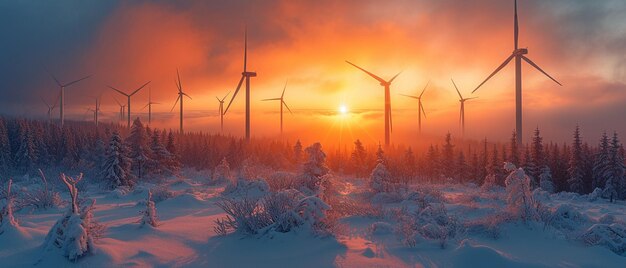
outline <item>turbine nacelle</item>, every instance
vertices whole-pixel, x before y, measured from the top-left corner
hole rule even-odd
[[[526,48],[522,48],[514,50],[512,54],[515,55],[523,55],[528,54],[528,49]]]
[[[242,72],[242,75],[248,77],[256,77],[257,75],[257,73],[255,72],[251,72],[245,71],[247,72]]]

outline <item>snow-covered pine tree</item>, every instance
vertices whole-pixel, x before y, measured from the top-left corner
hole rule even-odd
[[[376,152],[377,158],[377,163],[375,167],[370,174],[370,178],[369,185],[373,192],[377,193],[382,192],[387,192],[392,190],[392,178],[391,174],[387,169],[385,165],[385,159],[384,152],[380,144]]]
[[[555,189],[554,184],[552,180],[552,177],[550,168],[544,165],[539,176],[539,187],[543,189],[545,191],[550,193],[554,193]]]
[[[101,176],[104,182],[112,188],[122,187],[120,186],[132,187],[134,184],[133,177],[130,171],[130,160],[126,155],[126,149],[118,132],[114,131],[111,136],[108,150],[107,151],[106,157],[102,166]]]
[[[529,176],[531,180],[531,188],[535,188],[539,186],[539,180],[538,176],[536,177],[535,177],[531,174],[538,173],[539,167],[535,165],[531,154],[531,150],[529,146],[526,146],[524,152],[523,164],[522,165],[527,176]]]
[[[170,155],[170,158],[168,162],[168,166],[171,171],[175,173],[179,171],[181,167],[180,155],[177,149],[176,144],[175,138],[173,133],[170,129],[168,136],[167,137],[167,141],[166,148]]]
[[[12,169],[11,150],[8,133],[5,120],[3,117],[0,117],[0,174],[6,174]]]
[[[150,160],[148,156],[149,150],[147,146],[147,138],[144,126],[139,118],[136,118],[133,122],[131,129],[130,135],[126,138],[126,143],[129,149],[129,157],[131,161],[131,170],[136,171],[137,177],[141,180],[146,174],[146,164],[150,162]]]
[[[145,210],[140,211],[142,217],[139,221],[141,227],[148,225],[152,227],[157,227],[159,224],[157,215],[156,210],[155,202],[152,199],[152,194],[151,190],[149,190],[147,199],[146,200],[146,206]],[[157,131],[154,132],[157,133]]]
[[[598,188],[604,188],[606,182],[609,178],[609,170],[611,158],[609,150],[609,140],[608,135],[604,132],[600,140],[594,159],[593,175],[592,186],[593,189]]]
[[[603,196],[610,199],[612,201],[615,199],[622,199],[625,197],[626,193],[624,193],[625,183],[625,170],[624,159],[620,152],[621,145],[618,138],[617,133],[614,133],[613,137],[610,144],[609,151],[610,159],[609,161],[608,174],[603,193]]]
[[[530,155],[531,159],[530,160],[531,163],[527,167],[528,172],[531,178],[534,178],[533,183],[536,183],[540,182],[539,176],[543,173],[543,169],[546,165],[546,156],[543,144],[543,138],[541,137],[539,128],[537,127],[534,132],[532,140],[531,150]],[[537,183],[533,186],[538,186]]]
[[[402,162],[403,166],[403,176],[405,176],[407,181],[411,179],[415,176],[416,170],[416,159],[411,147],[409,147],[405,152],[403,156]]]
[[[150,150],[150,163],[149,165],[152,173],[160,175],[169,175],[173,173],[170,169],[170,161],[172,157],[168,150],[165,148],[161,142],[160,133],[158,130],[154,130],[150,138],[150,142],[149,146]]]
[[[521,161],[520,160],[520,154],[517,139],[516,131],[514,130],[513,130],[511,139],[510,140],[510,151],[508,156],[509,157],[504,160],[508,161],[516,166],[520,166]]]
[[[55,249],[61,250],[62,254],[70,260],[74,261],[88,253],[94,253],[94,240],[99,236],[103,229],[102,225],[97,224],[93,219],[93,210],[95,206],[95,200],[92,200],[91,205],[82,209],[82,214],[78,202],[78,189],[76,185],[82,178],[82,173],[76,178],[69,177],[62,173],[60,176],[62,180],[67,187],[71,198],[70,208],[64,216],[56,222],[50,230],[45,239],[43,247],[46,252]]]
[[[583,194],[585,189],[583,180],[582,159],[582,144],[580,136],[580,131],[577,125],[574,132],[573,139],[572,148],[570,153],[568,173],[569,173],[569,178],[567,182],[570,191],[576,193]]]
[[[317,192],[320,190],[320,186],[322,182],[322,177],[327,174],[329,170],[325,162],[326,158],[326,154],[322,150],[322,145],[318,142],[306,148],[305,151],[307,153],[308,159],[303,165],[302,172],[300,177],[300,181],[301,185],[309,189],[310,191]]]
[[[20,172],[27,173],[33,171],[35,167],[37,160],[34,142],[27,124],[25,121],[20,121],[19,126],[19,146],[15,154],[15,161],[16,166]]]
[[[439,179],[442,173],[441,172],[441,167],[440,154],[438,148],[439,147],[434,146],[431,144],[427,153],[426,158],[426,168],[425,172],[424,172],[431,182],[432,182]]]
[[[533,219],[535,216],[535,205],[536,205],[530,190],[530,179],[524,172],[523,168],[516,168],[514,164],[510,163],[505,163],[505,169],[510,172],[505,181],[507,196],[507,207],[513,215],[519,217],[525,221]]]
[[[465,158],[465,156],[462,150],[459,153],[457,158],[455,162],[456,170],[456,177],[458,180],[458,182],[463,183],[467,182],[469,171],[469,167]],[[478,159],[476,154],[474,154],[475,158],[472,158],[476,160]]]
[[[232,177],[231,173],[230,166],[225,156],[220,163],[220,164],[215,167],[213,174],[213,182],[218,183],[231,181]]]

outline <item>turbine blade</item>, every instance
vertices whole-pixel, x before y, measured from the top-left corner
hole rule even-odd
[[[245,73],[247,70],[247,27],[246,25],[244,36],[244,62],[243,69]],[[228,108],[227,109],[228,111]]]
[[[118,103],[119,106],[123,106],[122,105],[113,95],[114,100]]]
[[[281,99],[282,99],[285,93],[286,88],[287,84],[287,81],[286,81],[283,91],[281,95]]]
[[[388,81],[388,83],[392,83],[395,78],[399,76],[402,72],[401,70],[399,73],[398,73]]]
[[[390,132],[394,132],[393,131],[392,116],[391,107],[389,107],[389,111],[388,112],[389,116]]]
[[[180,94],[176,99],[175,103],[172,108],[170,112],[172,112],[178,102],[181,98]]]
[[[191,100],[193,99],[190,97],[190,96],[183,92],[181,92],[181,94],[187,97]]]
[[[421,111],[422,109],[422,112],[425,118],[426,118],[426,113],[422,104],[420,100],[420,102],[419,104]]]
[[[514,47],[516,51],[518,48],[518,41],[519,31],[518,23],[517,4],[517,0],[514,0]]]
[[[51,73],[47,71],[45,72],[48,72],[50,75],[55,81],[59,87],[62,87],[63,86],[57,78]]]
[[[551,76],[548,74],[543,70],[536,64],[531,60],[528,58],[524,56],[521,57],[528,63],[534,67],[545,75],[559,85],[561,86],[563,85]]]
[[[49,104],[42,98],[44,97],[40,97],[40,98],[45,105],[50,109],[51,108]]]
[[[292,112],[286,103],[287,102],[282,101],[282,104],[284,104],[286,108],[287,108],[290,113],[290,114],[294,114]]]
[[[473,99],[477,99],[479,97],[469,97],[471,98],[466,98],[464,99],[465,101]]]
[[[149,106],[151,103],[146,104],[144,107],[143,107],[139,110],[142,110]]]
[[[378,81],[382,83],[386,83],[387,82],[383,79],[377,76],[372,73],[371,73],[364,69],[346,60],[347,63],[353,66],[366,73]]]
[[[177,84],[179,92],[182,91],[182,85],[180,77],[178,68],[176,69],[177,75]]]
[[[133,96],[135,94],[140,90],[150,83],[152,81],[149,81],[147,82],[133,92],[128,96]]]
[[[451,79],[451,80],[456,90],[456,91],[458,94],[460,98],[460,100],[463,100],[463,98],[458,88],[452,78]]]
[[[242,75],[242,76],[234,93],[225,111],[224,112],[225,115],[234,100],[240,89],[243,82],[245,76]]]
[[[83,80],[87,79],[91,77],[91,75],[87,75],[89,76],[86,76],[82,78],[71,82],[66,84],[66,85],[63,86],[67,87],[71,85],[79,82]]]
[[[216,95],[216,99],[219,100],[217,101],[221,103],[222,102]]]
[[[471,92],[473,93],[476,91],[485,83],[498,72],[503,68],[514,58],[515,54],[511,54],[497,69],[493,72],[478,86]]]
[[[420,99],[424,93],[430,82],[430,80],[429,80],[426,85],[423,89],[419,96]]]
[[[233,91],[229,91],[221,100],[221,102],[224,102],[225,98]]]
[[[415,96],[407,95],[403,94],[399,94],[399,95],[415,99],[419,99],[419,97]]]
[[[262,101],[268,101],[281,100],[281,98],[271,98],[267,99],[262,99]]]
[[[112,89],[125,96],[129,97],[129,95],[113,87],[108,85],[107,87],[111,88]]]

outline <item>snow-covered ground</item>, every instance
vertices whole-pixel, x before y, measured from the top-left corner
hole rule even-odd
[[[160,225],[155,228],[139,227],[140,211],[144,209],[148,190],[155,185],[141,184],[128,194],[91,189],[81,192],[81,196],[96,199],[95,220],[107,226],[103,236],[97,240],[95,252],[73,263],[54,251],[44,252],[41,247],[47,233],[59,218],[67,211],[66,207],[43,210],[24,208],[14,214],[20,226],[0,235],[0,267],[56,267],[77,265],[85,267],[168,266],[202,267],[626,267],[626,259],[603,246],[588,246],[579,237],[595,223],[626,222],[626,202],[609,203],[605,200],[588,201],[588,197],[574,194],[552,194],[538,198],[542,205],[554,212],[558,208],[569,213],[552,225],[534,221],[504,220],[499,218],[506,206],[504,189],[484,191],[478,187],[458,185],[433,185],[431,190],[439,194],[448,215],[458,220],[461,231],[442,242],[423,239],[410,246],[398,235],[396,218],[386,214],[408,213],[420,204],[410,201],[387,202],[381,205],[372,205],[366,213],[356,213],[341,218],[335,236],[317,237],[305,232],[277,233],[271,236],[247,237],[237,234],[217,235],[214,229],[216,220],[226,215],[216,204],[224,189],[224,185],[209,186],[198,177],[190,176],[183,179],[173,179],[166,183],[171,192],[153,190]],[[339,194],[357,204],[369,202],[365,181],[349,178],[340,178],[337,182]],[[69,198],[66,193],[60,191],[64,200]]]

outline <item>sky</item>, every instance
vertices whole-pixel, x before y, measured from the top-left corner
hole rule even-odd
[[[68,88],[66,92],[67,119],[91,120],[86,108],[93,106],[95,96],[102,97],[101,120],[117,122],[119,110],[114,98],[122,102],[124,97],[108,89],[108,85],[130,92],[146,82],[152,82],[132,99],[132,115],[147,120],[146,104],[150,90],[154,102],[152,127],[177,128],[178,109],[171,110],[176,98],[176,68],[180,71],[183,89],[193,99],[185,99],[185,131],[220,132],[217,96],[229,101],[242,72],[244,30],[248,28],[248,68],[259,75],[251,80],[252,135],[256,137],[279,137],[279,103],[261,99],[279,97],[287,82],[285,99],[292,111],[284,114],[284,137],[290,140],[319,141],[328,144],[347,144],[358,138],[368,143],[383,142],[383,119],[384,91],[378,82],[344,61],[350,61],[386,79],[402,72],[390,87],[393,119],[392,144],[409,144],[428,139],[440,139],[447,132],[460,137],[458,97],[449,79],[454,78],[464,97],[479,97],[466,103],[466,139],[507,140],[514,128],[514,69],[512,63],[472,95],[472,90],[513,51],[513,0],[392,0],[388,1],[356,0],[335,1],[325,0],[277,0],[153,1],[44,1],[0,1],[0,103],[0,115],[45,118],[47,109],[41,98],[50,104],[57,98],[59,90],[49,72],[65,83],[89,75],[93,77]],[[564,85],[559,86],[528,65],[523,65],[524,142],[528,142],[534,128],[539,127],[547,141],[568,142],[576,125],[580,125],[584,139],[595,144],[603,131],[626,133],[626,15],[626,2],[619,0],[519,0],[520,46],[529,49],[528,57]],[[224,133],[240,136],[244,133],[244,91],[237,96],[225,117]],[[423,100],[426,113],[421,137],[417,131],[417,102],[399,94],[416,95],[428,84]],[[340,105],[348,108],[348,114],[338,112]]]

